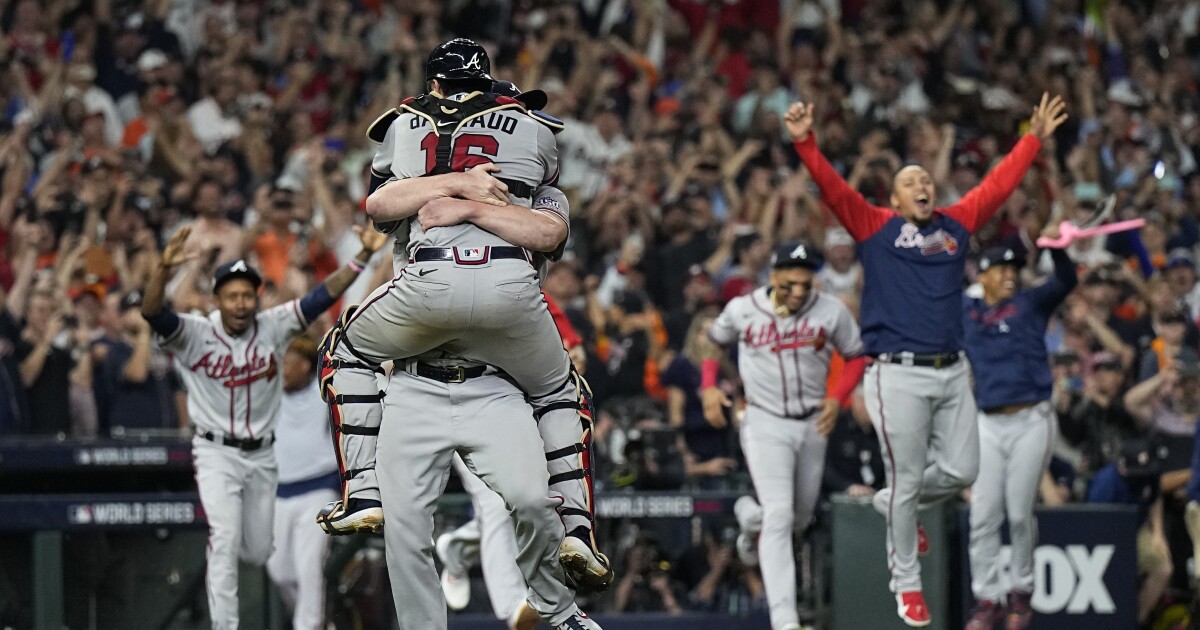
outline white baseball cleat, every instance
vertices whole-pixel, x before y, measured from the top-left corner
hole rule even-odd
[[[740,533],[737,537],[735,545],[738,557],[742,564],[747,567],[757,566],[759,562],[756,540],[752,536],[746,533]]]
[[[450,609],[456,611],[464,609],[469,603],[471,595],[470,583],[467,566],[463,560],[455,543],[457,542],[453,532],[441,534],[435,542],[435,550],[444,567],[441,574],[441,585],[447,605]]]
[[[607,557],[593,550],[589,544],[579,537],[571,534],[565,536],[560,547],[559,560],[567,574],[569,585],[586,592],[604,592],[613,582],[616,574],[611,570]]]
[[[555,630],[602,630],[601,626],[585,614],[581,612],[578,612],[563,622],[555,626]]]
[[[317,514],[316,521],[324,532],[331,535],[347,535],[360,532],[381,533],[383,529],[384,516],[380,501],[359,499],[350,499],[346,508],[340,500],[329,503]]]
[[[526,600],[522,600],[510,616],[508,620],[508,626],[509,630],[534,630],[538,625],[541,620],[541,615],[530,606]]]

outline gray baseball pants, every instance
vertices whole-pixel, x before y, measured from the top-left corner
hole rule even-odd
[[[979,473],[971,491],[969,552],[972,580],[972,591],[977,599],[1003,603],[1008,590],[1001,577],[1000,550],[1001,546],[1000,529],[1007,515],[1012,545],[1010,571],[1012,590],[1032,594],[1034,586],[1033,556],[1038,532],[1033,514],[1040,482],[1053,450],[1057,426],[1051,402],[1043,402],[1010,414],[979,414],[980,458]]]
[[[414,357],[437,349],[447,356],[490,365],[511,376],[535,409],[546,455],[541,460],[550,469],[552,489],[565,499],[561,513],[568,531],[580,526],[592,530],[592,505],[587,445],[590,441],[590,420],[581,419],[581,381],[575,378],[561,338],[542,297],[535,271],[526,261],[503,259],[477,265],[443,262],[411,263],[391,282],[375,290],[347,321],[332,345],[333,369],[322,375],[322,388],[333,404],[340,463],[345,480],[344,498],[379,499],[375,470],[377,435],[383,415],[374,367],[385,361]]]
[[[952,498],[974,482],[979,468],[979,441],[975,401],[971,390],[969,362],[963,358],[952,365],[940,369],[888,363],[875,363],[868,368],[864,380],[864,394],[868,412],[880,439],[888,487],[874,495],[874,507],[887,518],[887,555],[892,576],[889,587],[896,594],[922,590],[917,547],[917,507]]]
[[[515,527],[517,546],[516,561],[529,588],[528,602],[552,627],[578,612],[557,556],[565,531],[556,509],[562,500],[551,496],[543,452],[531,409],[522,392],[500,376],[482,376],[452,385],[398,371],[391,376],[384,405],[388,421],[380,427],[377,475],[382,496],[386,558],[399,627],[403,630],[444,630],[447,626],[446,606],[434,560],[433,520],[436,504],[447,483],[453,453],[458,452],[467,468],[503,498]]]

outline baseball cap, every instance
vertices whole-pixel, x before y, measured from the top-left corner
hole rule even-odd
[[[1195,269],[1196,265],[1192,252],[1185,248],[1175,248],[1169,252],[1165,268],[1168,269],[1185,266]]]
[[[1157,476],[1162,473],[1163,466],[1168,454],[1166,447],[1158,444],[1151,438],[1134,438],[1127,440],[1122,444],[1119,457],[1119,461],[1124,471],[1126,476],[1139,477]]]
[[[822,255],[813,246],[800,242],[790,242],[778,246],[772,256],[771,263],[772,268],[777,269],[801,267],[816,270],[823,266],[824,261]]]
[[[150,72],[167,65],[169,60],[165,53],[158,49],[149,49],[141,53],[137,60],[136,65],[137,69],[141,72]]]
[[[536,89],[525,91],[520,90],[515,84],[509,81],[495,81],[493,84],[493,92],[497,94],[514,98],[522,103],[528,110],[543,110],[547,105],[549,100],[546,92]]]
[[[213,283],[213,293],[215,294],[223,284],[230,280],[238,278],[243,278],[251,282],[251,283],[256,290],[261,286],[263,281],[260,275],[242,259],[238,259],[227,263],[219,267],[214,274]]]
[[[1013,249],[1006,247],[992,247],[984,252],[979,261],[979,271],[985,271],[994,266],[999,265],[1007,265],[1019,267],[1024,263],[1016,254]]]

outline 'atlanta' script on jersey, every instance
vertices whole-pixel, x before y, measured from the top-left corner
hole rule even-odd
[[[220,380],[225,387],[239,387],[264,378],[269,380],[274,378],[278,371],[274,355],[260,356],[258,346],[253,346],[246,365],[235,365],[231,354],[225,353],[218,355],[214,352],[206,353],[190,367],[191,371],[203,371],[209,378]]]
[[[770,322],[756,326],[752,323],[746,326],[742,336],[743,343],[752,348],[758,348],[769,347],[772,352],[779,352],[785,350],[806,347],[813,347],[815,351],[819,352],[823,350],[827,339],[827,334],[823,326],[811,326],[807,319],[792,328],[780,333],[775,322]]]

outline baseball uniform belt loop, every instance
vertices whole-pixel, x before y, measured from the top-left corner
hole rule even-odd
[[[558,508],[559,513],[562,515],[571,515],[584,517],[594,521],[593,515],[587,511],[582,509],[567,507]]]
[[[491,260],[506,259],[517,259],[529,261],[529,257],[524,248],[512,246],[486,246],[477,248],[455,247],[419,247],[410,258],[408,262],[459,262],[465,264],[479,265],[484,264]]]
[[[342,481],[349,481],[358,475],[362,473],[373,469],[371,468],[361,468],[357,469],[353,469],[347,470],[342,474]]]
[[[274,443],[275,439],[274,432],[264,437],[250,439],[246,438],[239,438],[207,431],[202,432],[196,429],[197,435],[211,442],[228,446],[233,447],[246,452],[251,452],[259,450]]]
[[[422,362],[409,360],[405,365],[405,371],[416,376],[450,384],[460,384],[472,378],[476,378],[484,375],[488,369],[485,365],[470,367],[452,365],[440,366]]]
[[[906,366],[929,367],[940,369],[956,364],[962,357],[962,353],[917,354],[906,352],[899,353],[883,353],[872,356],[877,362],[897,364]]]

